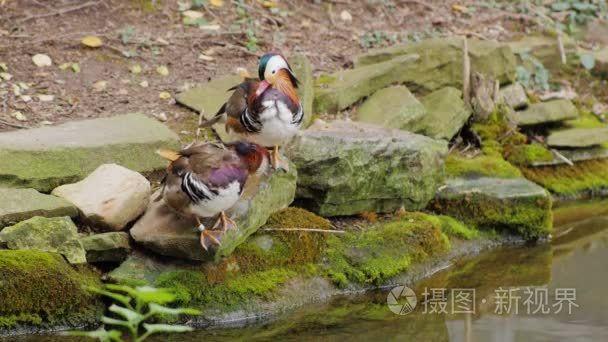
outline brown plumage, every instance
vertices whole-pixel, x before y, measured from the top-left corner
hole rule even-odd
[[[267,149],[254,144],[239,142],[225,147],[214,143],[197,144],[177,152],[160,150],[159,154],[170,161],[163,184],[161,195],[167,205],[181,215],[188,217],[193,217],[198,221],[201,233],[201,244],[206,251],[212,244],[219,244],[221,236],[228,227],[237,225],[225,215],[224,211],[232,207],[238,199],[250,174],[263,171],[268,162],[269,157]],[[204,217],[212,217],[220,213],[220,217],[213,229],[222,223],[222,230],[206,230],[205,226],[201,224],[199,218]]]

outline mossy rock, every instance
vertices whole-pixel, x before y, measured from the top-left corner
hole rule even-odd
[[[84,266],[73,267],[66,263],[60,254],[29,250],[0,250],[0,336],[3,331],[9,331],[20,327],[45,329],[60,326],[80,327],[92,324],[97,324],[103,311],[103,306],[98,297],[87,292],[85,288],[89,286],[100,287],[99,275]]]
[[[528,144],[515,146],[508,157],[508,161],[516,165],[531,165],[535,163],[539,163],[552,161],[555,158],[552,152],[542,145],[533,143],[534,144]]]
[[[12,188],[32,188],[42,192],[48,192],[60,185],[79,181],[102,164],[115,163],[141,173],[149,174],[166,169],[166,161],[154,152],[160,148],[178,148],[178,136],[158,121],[138,113],[111,117],[69,122],[61,125],[0,133],[0,186]]]
[[[581,148],[598,146],[604,143],[608,142],[608,127],[602,127],[600,128],[575,128],[556,131],[551,132],[547,138],[547,145],[554,147],[567,148]]]
[[[525,167],[521,168],[522,172],[526,178],[536,183],[541,185],[556,195],[567,198],[583,195],[589,195],[600,194],[608,188],[608,160],[605,159],[576,162],[573,166],[567,165],[544,166],[534,167]]]
[[[438,212],[456,218],[467,224],[477,228],[502,229],[512,234],[516,234],[528,239],[545,238],[552,230],[552,199],[548,192],[541,187],[523,178],[502,179],[484,177],[486,178],[468,179],[457,178],[448,180],[445,189],[439,190],[433,204],[429,207]]]
[[[106,232],[108,233],[95,234],[79,238],[81,243],[86,252],[86,258],[89,263],[94,262],[119,262],[124,260],[127,256],[131,249],[128,233],[122,232]]]
[[[78,215],[78,210],[72,204],[61,198],[40,193],[33,189],[22,189],[0,188],[0,231],[5,226],[11,225],[35,216],[54,217],[67,216],[74,217]]]
[[[577,109],[571,101],[562,99],[545,102],[532,104],[526,109],[520,112],[516,112],[511,116],[512,120],[520,126],[531,126],[558,122],[566,120],[576,119],[579,115]]]
[[[527,35],[518,41],[508,42],[507,44],[518,57],[518,64],[524,64],[528,62],[521,59],[521,54],[529,54],[541,61],[545,67],[554,70],[558,70],[563,66],[561,62],[561,55],[556,36],[533,36]],[[575,51],[577,49],[575,40],[566,35],[562,35],[565,51],[567,52]]]
[[[522,175],[519,169],[503,159],[501,155],[480,155],[472,158],[451,154],[446,159],[445,170],[446,176],[451,178],[466,177],[478,177],[483,176],[487,177],[510,178],[517,178],[522,176]]]
[[[416,124],[412,126],[412,131],[437,139],[451,140],[454,135],[463,127],[471,115],[471,111],[466,105],[462,98],[462,92],[456,88],[450,87],[446,87],[428,94],[420,100],[425,107],[427,112]]]
[[[377,91],[366,100],[363,103],[357,110],[356,115],[356,121],[364,122],[374,124],[388,128],[396,128],[410,131],[414,131],[415,124],[424,117],[427,113],[424,105],[417,100],[405,86],[392,86]]]
[[[443,177],[443,163],[447,147],[445,142],[399,130],[389,130],[373,125],[357,122],[334,121],[330,123],[317,122],[308,129],[298,133],[294,142],[286,149],[286,153],[298,167],[297,191],[298,205],[324,216],[352,215],[367,211],[374,212],[391,212],[403,206],[409,210],[416,210],[425,207]]]
[[[68,261],[73,264],[86,263],[86,255],[81,243],[78,238],[77,228],[69,217],[64,217],[48,218],[37,216],[8,227],[7,227],[0,232],[0,243],[4,242],[9,249],[18,250],[38,250],[59,253],[65,256]]]
[[[362,232],[348,232],[344,234],[329,236],[328,241],[328,246],[325,252],[325,264],[321,266],[323,272],[338,285],[343,287],[353,283],[358,284],[379,285],[407,270],[414,264],[433,256],[441,255],[450,249],[450,241],[442,231],[442,221],[422,213],[407,213],[398,219],[378,223]]]

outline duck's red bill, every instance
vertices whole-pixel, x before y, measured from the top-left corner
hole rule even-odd
[[[262,94],[270,87],[270,83],[268,81],[264,80],[262,80],[259,84],[257,89],[256,92],[256,97],[258,97]]]

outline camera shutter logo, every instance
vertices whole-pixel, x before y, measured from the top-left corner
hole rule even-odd
[[[394,313],[400,315],[406,315],[412,312],[415,308],[417,304],[417,299],[415,294],[413,290],[405,286],[397,286],[391,290],[388,294],[387,299],[387,304],[390,310]]]

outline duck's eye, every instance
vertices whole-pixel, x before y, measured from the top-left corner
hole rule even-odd
[[[276,70],[272,70],[272,74],[275,74],[276,72]]]

